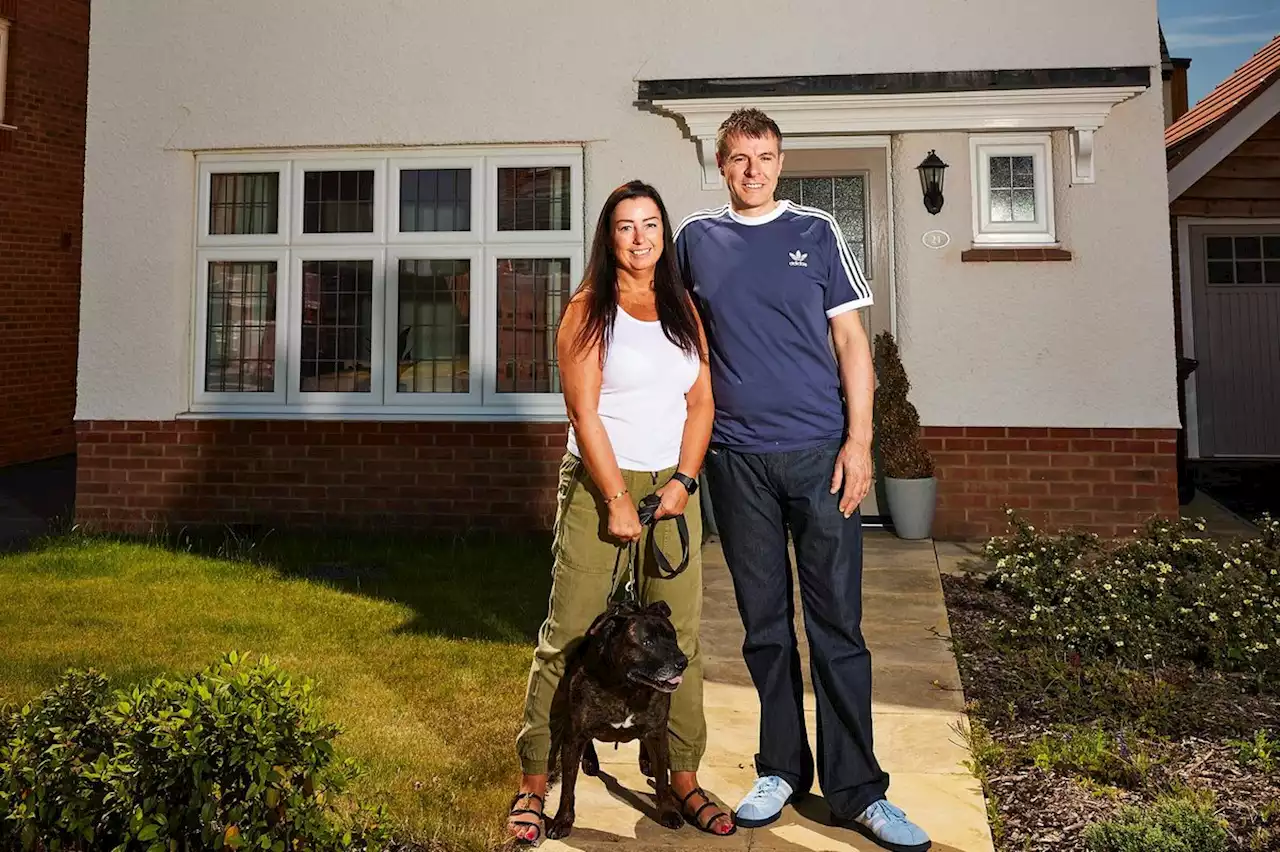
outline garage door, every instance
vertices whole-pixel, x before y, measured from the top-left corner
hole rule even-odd
[[[1201,457],[1239,457],[1280,456],[1280,224],[1268,228],[1212,226],[1190,229],[1195,356],[1201,362],[1194,375],[1196,417]]]

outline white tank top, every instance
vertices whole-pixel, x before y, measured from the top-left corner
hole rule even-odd
[[[620,467],[624,470],[658,471],[678,464],[687,412],[685,394],[692,388],[701,369],[697,355],[686,354],[666,337],[659,321],[640,321],[618,307],[611,343],[606,351],[598,411]],[[568,451],[581,458],[574,429],[569,425]]]

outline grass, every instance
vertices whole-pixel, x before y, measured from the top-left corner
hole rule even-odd
[[[49,687],[69,668],[96,668],[121,687],[165,673],[194,673],[230,650],[266,654],[291,673],[315,679],[324,716],[346,729],[335,744],[369,771],[353,792],[387,803],[405,841],[459,850],[489,849],[501,840],[502,818],[518,773],[514,747],[534,635],[544,613],[549,589],[549,551],[544,538],[445,540],[399,537],[280,537],[170,542],[143,542],[67,535],[46,541],[26,553],[0,556],[0,702],[23,702]]]
[[[1008,749],[994,741],[989,731],[978,717],[969,717],[966,723],[957,723],[952,726],[972,755],[972,759],[964,761],[965,765],[980,783],[983,791],[988,820],[995,843],[1001,843],[1006,833],[998,796],[990,782],[991,773],[1009,765],[1010,759]]]

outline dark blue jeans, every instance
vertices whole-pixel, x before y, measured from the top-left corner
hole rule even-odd
[[[796,636],[792,573],[787,548],[788,530],[794,542],[817,714],[818,781],[834,816],[850,820],[887,792],[889,779],[876,760],[873,749],[871,703],[871,658],[861,633],[862,593],[862,530],[860,513],[846,519],[838,510],[840,495],[829,493],[839,442],[816,449],[762,454],[743,453],[712,445],[704,462],[724,554],[733,579],[738,609],[745,627],[744,657],[761,703],[760,743],[755,762],[758,775],[780,775],[799,794],[808,792],[814,780],[814,758],[808,744],[803,708],[803,681]]]

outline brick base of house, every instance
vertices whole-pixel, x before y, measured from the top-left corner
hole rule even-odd
[[[495,529],[546,530],[554,519],[556,470],[564,451],[566,428],[563,424],[203,420],[158,422],[79,421],[76,521],[95,529],[131,532],[222,524],[308,528],[400,527],[427,530]],[[924,441],[935,457],[939,485],[934,537],[955,540],[980,539],[1006,531],[1005,505],[1018,509],[1042,529],[1077,527],[1109,536],[1124,535],[1153,515],[1177,515],[1175,430],[924,427]]]
[[[934,538],[958,540],[982,539],[1007,532],[1006,505],[1016,510],[1040,529],[1055,531],[1069,527],[1110,537],[1127,535],[1154,516],[1177,517],[1176,429],[965,427],[926,426],[923,442],[934,457],[939,490],[934,529]]]
[[[305,528],[399,527],[440,530],[476,528],[517,530],[549,528],[554,517],[556,475],[565,448],[566,428],[563,424],[204,420],[196,421],[78,421],[77,521],[93,529],[133,532],[224,524]]]

